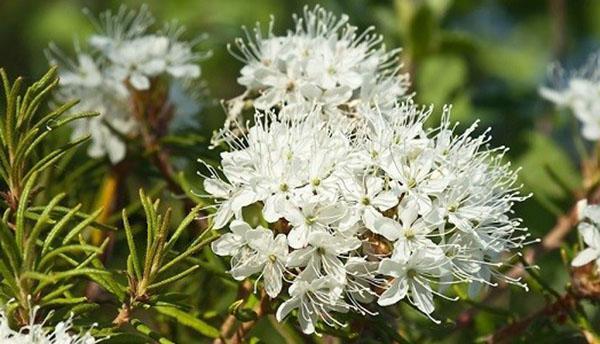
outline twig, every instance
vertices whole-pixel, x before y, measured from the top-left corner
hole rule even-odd
[[[540,318],[566,315],[575,309],[577,301],[576,297],[570,293],[566,293],[565,295],[559,298],[554,302],[545,306],[545,307],[538,311],[521,319],[503,327],[486,338],[485,337],[485,342],[489,344],[496,343],[506,343],[519,336],[536,320]]]
[[[177,180],[175,170],[172,165],[169,152],[160,144],[160,139],[166,134],[169,123],[173,116],[174,108],[168,101],[166,92],[157,86],[147,91],[139,91],[132,88],[132,102],[134,115],[140,124],[140,131],[144,148],[150,156],[150,161],[157,169],[166,182],[168,187],[173,194],[183,196],[183,200],[186,211],[189,211],[196,206],[196,202],[188,197]],[[197,220],[199,232],[203,232],[209,226],[205,220]],[[202,216],[199,218],[203,219],[206,217]],[[153,81],[154,86],[157,81]]]

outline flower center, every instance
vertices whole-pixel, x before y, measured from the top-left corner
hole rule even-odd
[[[406,274],[407,276],[408,277],[412,279],[413,278],[417,276],[417,271],[413,269],[409,269]]]
[[[370,205],[371,203],[370,199],[367,197],[363,197],[361,200],[361,204],[362,204],[366,206]]]
[[[279,187],[280,191],[285,192],[289,191],[289,186],[285,183],[281,183]]]
[[[295,85],[293,81],[289,81],[286,86],[286,91],[289,92],[293,91],[295,89]]]
[[[406,239],[410,240],[414,238],[415,237],[415,233],[413,229],[411,228],[409,228],[405,230],[404,235]]]
[[[316,187],[320,185],[321,184],[321,180],[318,178],[314,178],[311,182],[312,185]]]
[[[271,254],[272,255],[268,255],[270,256],[268,257],[271,262],[274,263],[276,262],[277,258],[275,255]]]
[[[309,216],[305,218],[305,222],[307,225],[311,225],[315,223],[316,223],[317,217],[315,216]]]

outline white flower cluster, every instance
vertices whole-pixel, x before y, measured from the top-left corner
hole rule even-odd
[[[52,328],[48,328],[44,325],[47,319],[43,322],[37,324],[33,322],[38,309],[37,307],[32,310],[31,323],[23,327],[18,331],[11,329],[9,325],[9,321],[4,311],[0,309],[0,343],[5,344],[95,344],[101,341],[94,338],[89,332],[78,335],[72,333],[72,319],[62,322],[60,322]]]
[[[241,122],[240,113],[246,99],[251,98],[255,109],[266,110],[280,108],[279,116],[302,115],[310,111],[314,106],[318,106],[322,115],[343,121],[350,122],[361,116],[361,109],[375,105],[383,109],[389,108],[401,97],[407,97],[408,75],[400,73],[399,49],[387,51],[380,35],[374,34],[373,26],[361,33],[357,27],[348,24],[348,18],[345,14],[339,18],[318,6],[310,10],[306,6],[302,17],[294,16],[295,29],[282,36],[274,35],[272,20],[265,38],[258,25],[253,34],[246,32],[247,39],[236,39],[237,51],[230,50],[234,56],[245,63],[238,81],[247,90],[243,95],[230,101],[229,121]]]
[[[578,230],[583,239],[583,240],[587,247],[580,252],[578,254],[573,260],[571,264],[575,267],[580,267],[588,264],[594,262],[596,266],[596,270],[600,275],[600,205],[588,205],[586,201],[585,200],[578,202],[578,211],[581,222],[578,226]]]
[[[586,139],[594,141],[600,139],[600,55],[593,55],[585,66],[580,70],[573,73],[569,76],[565,78],[562,69],[558,68],[559,79],[567,79],[568,80],[559,80],[567,85],[554,89],[547,87],[540,88],[540,94],[545,98],[559,106],[569,108],[582,125],[582,134]]]
[[[523,246],[528,235],[518,219],[512,218],[512,205],[524,199],[515,186],[516,175],[503,160],[504,148],[487,150],[488,135],[472,136],[476,125],[459,135],[454,132],[446,110],[439,128],[427,130],[424,125],[432,110],[408,102],[395,105],[388,110],[363,108],[364,124],[353,129],[352,134],[336,120],[323,120],[319,109],[283,119],[272,113],[257,113],[254,126],[242,138],[230,133],[230,151],[222,153],[220,170],[209,167],[210,173],[205,177],[204,188],[217,202],[213,226],[218,229],[229,225],[229,231],[212,244],[213,251],[220,256],[231,256],[231,275],[238,280],[252,277],[263,280],[265,290],[272,299],[279,296],[286,285],[289,298],[276,310],[279,321],[295,309],[303,332],[312,334],[319,319],[330,325],[342,325],[333,317],[336,312],[376,313],[373,302],[385,307],[405,299],[433,320],[434,296],[451,299],[442,292],[448,285],[466,283],[473,294],[483,285],[493,286],[498,279],[517,284],[521,282],[502,275],[498,270],[507,259],[506,254]],[[251,206],[261,209],[261,225],[253,229],[251,216],[243,210]]]
[[[126,147],[123,137],[135,135],[138,129],[136,121],[132,114],[132,92],[149,91],[154,80],[164,78],[183,83],[187,83],[200,77],[200,68],[196,63],[205,56],[194,51],[195,42],[180,41],[183,29],[174,25],[166,25],[162,30],[155,33],[150,31],[154,19],[146,6],[142,6],[139,11],[128,10],[122,6],[117,13],[106,12],[93,22],[96,32],[88,38],[89,52],[83,50],[76,46],[76,60],[70,60],[52,44],[48,52],[49,62],[63,67],[60,71],[60,99],[64,101],[76,99],[82,100],[76,110],[100,112],[100,116],[74,122],[74,137],[91,134],[92,142],[88,152],[91,157],[101,157],[107,155],[113,164],[117,163],[125,157]]]

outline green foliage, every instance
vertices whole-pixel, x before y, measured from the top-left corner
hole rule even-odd
[[[40,107],[58,84],[57,70],[55,66],[47,72],[41,79],[29,87],[23,95],[20,94],[23,80],[19,77],[12,85],[4,70],[0,68],[0,75],[5,96],[5,109],[0,122],[0,139],[1,143],[0,156],[0,175],[8,187],[8,191],[3,194],[6,203],[14,210],[19,203],[25,186],[34,174],[38,174],[54,164],[62,158],[68,150],[85,141],[87,137],[76,140],[42,155],[39,154],[38,149],[45,140],[52,132],[78,119],[98,115],[92,112],[75,114],[66,116],[65,113],[76,104],[76,100],[60,105],[54,110],[47,113],[40,111]]]
[[[0,292],[3,300],[16,299],[16,303],[11,306],[10,312],[16,312],[16,318],[23,324],[28,323],[33,304],[43,307],[58,306],[73,308],[85,302],[85,298],[74,296],[71,290],[77,285],[72,281],[81,277],[93,278],[110,273],[93,266],[92,262],[105,247],[107,240],[98,247],[87,244],[81,234],[87,228],[94,225],[100,210],[88,215],[80,212],[81,204],[69,209],[58,205],[65,197],[64,193],[57,194],[45,205],[35,205],[35,193],[45,186],[40,181],[40,175],[50,166],[58,162],[68,150],[83,142],[85,138],[54,149],[46,154],[39,154],[38,148],[46,144],[48,135],[54,130],[78,119],[96,115],[92,112],[65,116],[65,112],[77,102],[72,102],[58,106],[56,110],[44,113],[39,109],[58,83],[56,68],[52,68],[46,75],[29,87],[21,94],[22,79],[18,78],[12,85],[4,71],[0,69],[5,97],[5,111],[0,119],[1,163],[0,170],[6,189],[2,193],[4,200],[2,207],[3,215],[0,221],[0,274],[2,281]]]

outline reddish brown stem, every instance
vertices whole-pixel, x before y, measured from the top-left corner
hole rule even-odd
[[[554,302],[547,305],[538,311],[521,319],[503,327],[498,330],[491,335],[487,337],[485,341],[490,344],[495,343],[506,343],[511,342],[516,338],[523,334],[532,323],[537,320],[543,318],[557,318],[563,322],[567,315],[577,307],[578,298],[568,291],[567,293]]]

